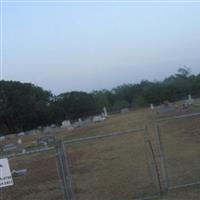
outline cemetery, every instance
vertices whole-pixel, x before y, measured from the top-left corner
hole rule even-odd
[[[77,197],[82,200],[93,200],[95,194],[102,195],[102,199],[109,197],[109,200],[121,200],[121,198],[131,200],[134,195],[140,195],[140,191],[146,191],[147,195],[157,194],[157,189],[152,182],[148,174],[148,160],[145,156],[145,149],[141,134],[123,136],[121,139],[114,138],[103,142],[99,141],[81,143],[77,145],[66,146],[66,150],[68,154],[70,162],[70,167],[73,183],[73,188]],[[22,154],[27,155],[23,159],[15,158],[11,159],[11,168],[14,180],[17,184],[22,177],[23,182],[19,183],[20,188],[28,179],[31,184],[29,187],[30,195],[36,185],[43,185],[45,189],[45,194],[47,194],[50,188],[55,186],[57,192],[53,193],[60,197],[57,199],[63,200],[63,193],[55,178],[58,174],[55,170],[56,159],[50,165],[45,160],[45,155],[48,155],[48,159],[55,159],[51,157],[52,153],[38,153],[34,155],[26,153],[35,149],[41,149],[54,143],[59,140],[64,141],[86,137],[127,130],[133,128],[140,128],[147,125],[149,130],[149,136],[151,140],[156,141],[154,124],[156,120],[192,113],[197,113],[199,109],[194,106],[195,102],[186,110],[177,110],[176,104],[182,106],[182,102],[172,103],[166,103],[160,106],[150,105],[150,108],[140,109],[123,113],[124,112],[111,115],[105,120],[104,115],[98,115],[84,120],[79,119],[75,122],[64,121],[62,124],[66,128],[60,128],[59,132],[55,134],[40,133],[31,135],[18,135],[14,137],[10,137],[9,143],[3,146],[5,151],[15,151],[18,145],[29,145],[33,147],[21,149]],[[197,180],[200,176],[198,170],[194,170],[199,163],[192,162],[196,159],[199,150],[200,134],[200,125],[199,127],[200,118],[196,117],[191,120],[184,119],[179,122],[171,121],[160,124],[164,147],[168,156],[167,165],[169,169],[170,184],[186,183],[189,181]],[[187,198],[194,198],[200,194],[199,190],[187,188]],[[178,166],[178,163],[172,160],[174,156],[182,165],[182,170],[177,168],[178,171],[172,168],[171,161]],[[187,161],[189,161],[193,167],[190,175],[179,176],[179,172],[182,174],[188,170]],[[4,193],[8,200],[12,199],[7,192],[12,191],[12,187],[8,187]],[[184,200],[184,192],[180,187],[180,191],[175,194]],[[79,123],[78,128],[70,130],[67,129],[75,123]],[[35,173],[36,169],[43,173],[43,180]],[[173,198],[173,190],[165,199],[167,200]],[[106,168],[97,165],[102,159]],[[191,145],[194,147],[186,155],[186,152]],[[89,181],[86,188],[82,180]],[[123,190],[125,193],[119,190],[118,180]],[[98,176],[98,183],[92,177]],[[138,187],[131,187],[135,184],[138,180]],[[50,174],[53,170],[54,179]],[[109,166],[116,166],[109,170]],[[20,197],[24,195],[18,191]],[[115,191],[114,195],[108,191]],[[33,200],[34,199],[26,197],[27,200]],[[87,122],[87,125],[79,126]],[[47,182],[49,176],[52,178]],[[44,168],[48,165],[48,170]],[[21,163],[15,167],[15,164]],[[117,174],[117,177],[111,175]],[[38,197],[42,194],[39,192]],[[51,181],[52,185],[48,185]],[[158,147],[154,146],[155,150]],[[34,170],[33,166],[37,167]],[[49,200],[52,197],[48,196]],[[174,148],[178,149],[176,152]],[[133,152],[128,154],[126,152]],[[159,156],[157,158],[159,163]],[[133,176],[131,179],[127,178]]]

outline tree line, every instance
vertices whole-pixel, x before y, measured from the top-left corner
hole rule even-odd
[[[137,84],[124,84],[109,90],[104,89],[88,93],[80,91],[75,91],[63,93],[59,95],[53,95],[52,93],[30,83],[23,83],[15,81],[0,81],[0,134],[4,133],[5,134],[15,133],[36,128],[39,126],[46,126],[51,124],[55,124],[59,125],[63,120],[68,119],[72,120],[97,114],[101,112],[103,107],[106,107],[108,111],[118,110],[127,107],[135,108],[148,106],[152,103],[157,105],[166,100],[174,102],[173,101],[179,100],[185,97],[189,94],[198,97],[200,96],[200,74],[196,75],[192,74],[190,69],[186,67],[179,69],[176,74],[172,75],[161,81],[150,81],[144,80]]]

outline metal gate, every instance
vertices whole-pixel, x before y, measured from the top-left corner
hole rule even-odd
[[[154,197],[160,194],[160,183],[159,172],[151,142],[149,139],[147,128],[143,128],[139,129],[131,129],[124,131],[76,139],[69,140],[62,142],[62,153],[64,161],[63,162],[65,170],[64,175],[64,180],[66,191],[66,200],[120,200],[124,199],[128,200],[137,199],[144,199],[147,197]]]
[[[160,156],[160,163],[162,172],[163,182],[165,186],[165,190],[180,188],[190,186],[200,185],[200,113],[194,113],[192,114],[188,114],[177,116],[170,117],[158,120],[156,125],[157,133],[157,143],[159,148]]]

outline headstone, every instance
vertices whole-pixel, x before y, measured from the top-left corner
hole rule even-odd
[[[26,134],[23,132],[21,132],[16,135],[20,136],[24,136]]]
[[[36,130],[28,130],[30,131],[25,131],[25,135],[31,135],[36,134]]]
[[[107,117],[108,115],[106,107],[103,108],[104,116]]]
[[[13,170],[12,173],[13,176],[22,176],[26,174],[27,174],[28,169],[27,171],[27,169],[23,169],[19,170]]]
[[[50,133],[52,132],[52,128],[49,126],[45,127],[44,127],[43,131],[45,134]]]
[[[105,117],[100,116],[102,115],[98,115],[93,117],[93,122],[100,122],[105,120]]]
[[[191,105],[192,105],[194,101],[189,93],[188,98],[188,104]]]
[[[66,120],[62,122],[62,126],[60,127],[65,128],[72,126],[71,125],[71,124],[70,120]]]
[[[83,122],[81,118],[79,118],[78,121],[80,127],[83,126]]]
[[[21,145],[22,144],[22,140],[19,138],[17,141],[17,143]]]
[[[159,113],[167,113],[172,112],[176,110],[175,106],[168,104],[162,104],[164,105],[160,106],[159,111]]]
[[[42,136],[44,137],[40,137],[37,141],[38,144],[43,144],[45,146],[49,145],[47,144],[52,144],[56,142],[56,140],[54,136]]]
[[[46,141],[43,143],[46,149],[48,146],[47,142]]]
[[[7,158],[3,159],[0,159],[0,188],[1,188],[14,185],[14,184],[11,173],[8,160]]]
[[[122,111],[120,112],[124,113],[129,112],[129,109],[128,108],[124,108],[120,110]]]
[[[154,110],[154,106],[155,105],[151,104],[150,105],[151,110]]]
[[[26,149],[23,149],[22,152],[24,155],[26,153]]]
[[[51,124],[51,128],[56,128],[56,125],[55,124]]]
[[[77,128],[80,127],[80,123],[78,122],[74,122],[72,125],[73,128]]]
[[[5,140],[5,136],[1,136],[0,139],[0,141],[4,141]]]
[[[16,145],[11,143],[12,144],[7,144],[3,146],[3,151],[6,152],[12,151],[17,149],[17,146]]]

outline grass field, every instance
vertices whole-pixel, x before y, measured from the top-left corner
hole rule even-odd
[[[0,197],[1,200],[34,200],[38,199],[45,200],[49,200],[62,199],[63,197],[61,187],[61,183],[57,172],[57,168],[56,155],[54,150],[48,152],[38,154],[28,155],[12,158],[9,161],[11,169],[26,169],[28,170],[26,175],[13,177],[14,185],[6,188],[2,189]]]
[[[152,157],[151,153],[145,144],[143,132],[138,132],[112,138],[105,138],[100,140],[90,141],[67,145],[65,150],[68,152],[70,168],[72,179],[72,185],[77,200],[129,200],[140,197],[153,195],[158,192],[158,187],[155,175],[155,167],[152,161]],[[200,117],[198,118],[182,119],[177,121],[173,120],[166,122],[160,123],[161,134],[166,157],[167,169],[170,186],[192,182],[200,180]],[[27,176],[16,178],[16,186],[7,188],[2,194],[9,196],[1,200],[9,200],[14,199],[19,200],[31,200],[62,199],[60,187],[56,171],[56,161],[51,158],[49,154],[42,154],[39,156],[28,156],[23,159],[19,158],[10,162],[12,168],[26,168],[30,171]],[[56,135],[58,140],[66,140],[70,139],[104,134],[116,131],[121,131],[132,128],[143,128],[148,125],[149,137],[152,142],[156,156],[158,152],[155,139],[155,120],[162,116],[157,115],[156,112],[146,109],[141,109],[126,113],[113,115],[103,122],[91,124],[86,127],[76,129],[72,131],[63,131]],[[161,200],[196,200],[200,199],[200,187],[191,187],[184,189],[176,189],[159,198]],[[32,142],[34,136],[24,136],[25,140],[27,144]],[[8,191],[14,191],[11,193],[8,195]],[[12,137],[11,141],[16,139]],[[159,161],[158,155],[156,160]],[[195,112],[194,108],[191,112]]]

